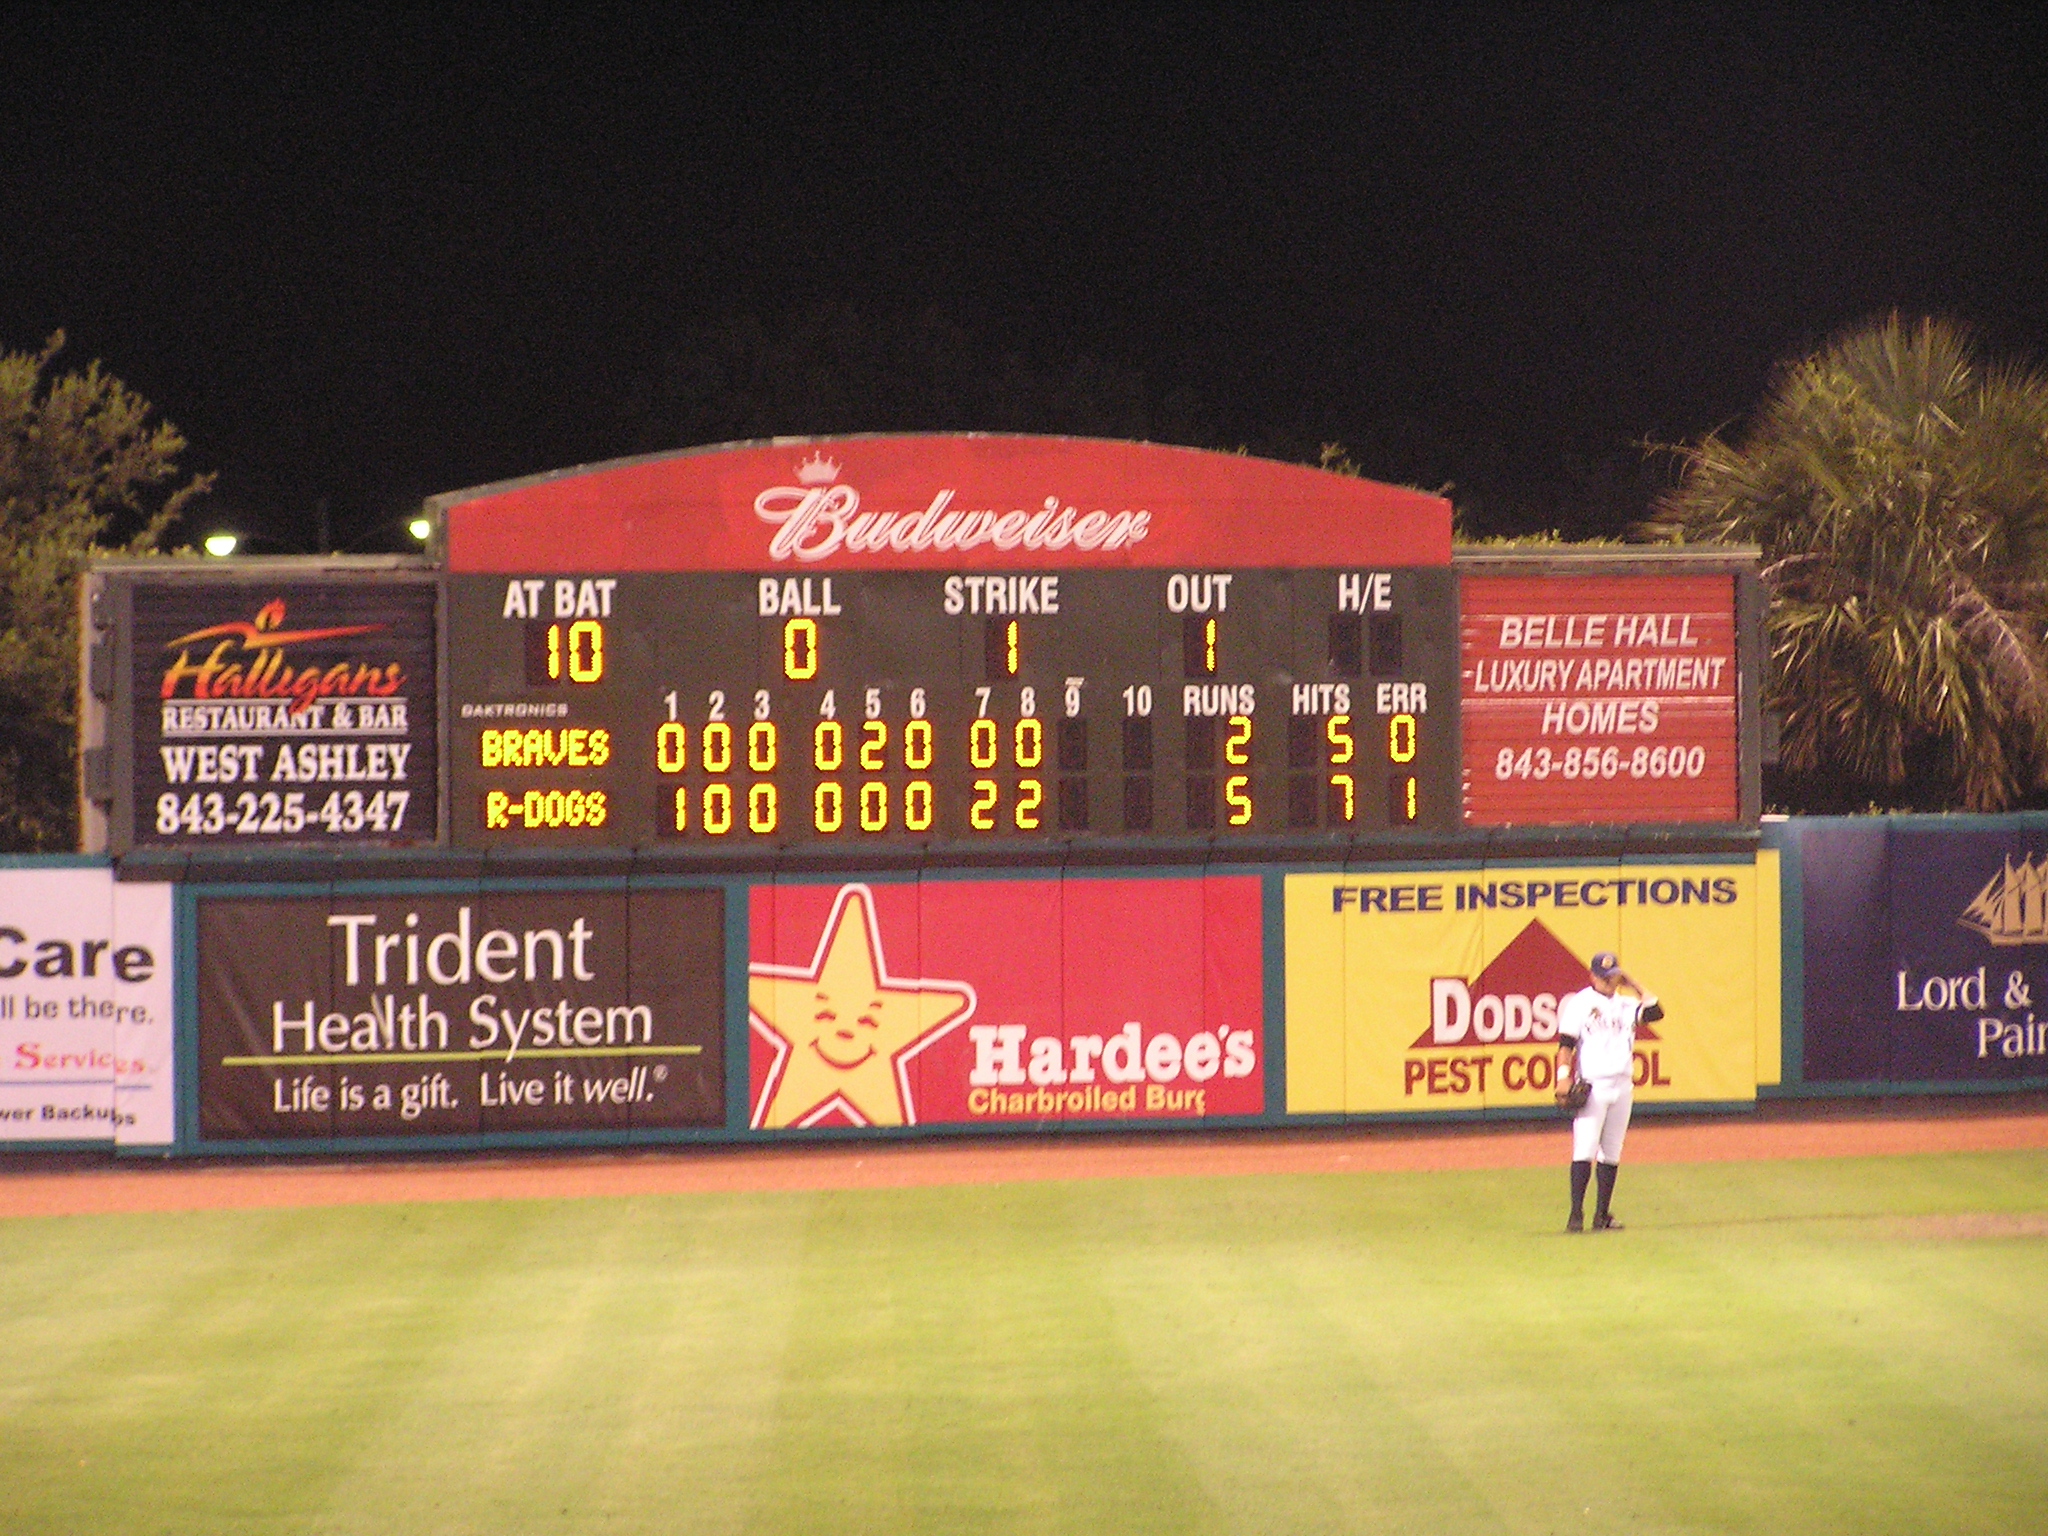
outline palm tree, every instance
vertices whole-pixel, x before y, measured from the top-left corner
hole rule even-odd
[[[1782,368],[1755,423],[1739,444],[1714,433],[1680,450],[1682,482],[1658,502],[1649,531],[1667,537],[1755,543],[1763,548],[1763,578],[1771,594],[1765,707],[1782,717],[1781,765],[1824,803],[1877,797],[1976,810],[2004,809],[2048,782],[2048,377],[2017,366],[1983,363],[1968,332],[1941,319],[1902,320],[1898,315],[1845,332],[1818,353]]]

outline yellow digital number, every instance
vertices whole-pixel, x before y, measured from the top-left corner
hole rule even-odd
[[[751,786],[748,795],[748,823],[750,831],[757,834],[773,833],[779,821],[777,786],[771,782],[758,782]]]
[[[814,827],[820,833],[837,833],[843,825],[844,797],[841,785],[833,781],[820,781],[814,789]]]
[[[863,724],[863,740],[859,752],[861,768],[870,772],[877,772],[886,768],[886,751],[888,739],[888,728],[885,722],[870,719]]]
[[[1350,763],[1355,758],[1355,742],[1350,729],[1351,721],[1349,714],[1336,714],[1327,719],[1325,730],[1326,739],[1330,745],[1329,764],[1342,765]]]
[[[706,726],[703,733],[702,747],[703,765],[708,772],[721,773],[731,770],[733,755],[733,742],[731,725],[723,722],[716,722]]]
[[[777,729],[773,721],[757,721],[749,726],[747,755],[749,768],[756,773],[772,772],[776,767],[779,754]]]
[[[1415,715],[1403,713],[1390,717],[1388,751],[1390,761],[1398,763],[1406,763],[1412,761],[1416,755],[1417,741],[1417,721]]]
[[[1227,819],[1229,825],[1241,827],[1250,824],[1253,814],[1253,801],[1250,793],[1248,776],[1240,774],[1227,777],[1224,786],[1224,799],[1230,809]]]
[[[1329,775],[1330,787],[1340,792],[1341,798],[1341,809],[1338,819],[1348,823],[1355,820],[1356,811],[1355,802],[1355,786],[1352,774],[1341,773]]]
[[[1250,745],[1253,734],[1253,721],[1249,716],[1233,715],[1227,722],[1230,733],[1226,740],[1224,754],[1227,763],[1234,766],[1247,766],[1250,762]]]
[[[678,786],[673,791],[671,812],[673,830],[678,833],[688,831],[688,791],[686,787]]]
[[[976,779],[973,786],[976,797],[970,808],[970,823],[976,830],[993,830],[995,823],[994,813],[999,799],[999,790],[995,781],[990,779]]]
[[[913,771],[926,771],[933,765],[933,731],[930,721],[921,719],[913,719],[906,725],[904,735],[904,766]]]
[[[594,683],[602,678],[604,670],[604,641],[602,624],[593,620],[583,620],[570,624],[568,636],[568,670],[571,680],[578,683]]]
[[[656,747],[658,771],[669,774],[680,772],[687,766],[687,743],[685,726],[675,723],[665,723],[658,727]]]
[[[1013,813],[1016,826],[1022,829],[1035,830],[1041,825],[1038,811],[1043,801],[1043,788],[1040,780],[1027,778],[1019,781],[1019,797]]]
[[[820,772],[834,772],[839,770],[844,760],[844,731],[836,721],[820,721],[814,730],[814,768]]]
[[[920,832],[930,829],[933,818],[933,789],[928,780],[912,780],[905,788],[904,815],[905,826],[908,830]]]
[[[997,725],[993,720],[982,718],[974,721],[970,729],[970,759],[973,767],[986,769],[996,766],[999,753],[1000,737]]]
[[[807,680],[816,676],[819,662],[818,631],[814,620],[807,618],[791,618],[785,625],[783,643],[785,677],[792,680]]]
[[[886,830],[889,822],[889,800],[888,785],[878,781],[867,781],[862,784],[859,799],[859,813],[862,830],[868,832],[880,832]]]
[[[733,822],[733,799],[731,785],[724,783],[715,783],[704,788],[702,800],[702,821],[705,832],[715,837],[730,833]]]

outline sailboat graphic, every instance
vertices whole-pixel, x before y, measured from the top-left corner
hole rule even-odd
[[[1981,932],[1993,945],[2006,946],[2048,942],[2048,854],[2037,864],[2031,856],[2016,866],[2007,854],[2003,869],[1980,890],[1958,920],[1959,925]]]

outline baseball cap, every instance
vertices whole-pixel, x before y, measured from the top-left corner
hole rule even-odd
[[[1594,977],[1605,980],[1620,973],[1621,967],[1617,956],[1612,952],[1603,951],[1595,954],[1590,961],[1589,970]]]

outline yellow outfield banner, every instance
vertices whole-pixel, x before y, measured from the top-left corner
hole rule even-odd
[[[1751,1101],[1761,1080],[1774,1080],[1779,1022],[1779,920],[1776,853],[1727,861],[1299,874],[1285,878],[1287,1107],[1290,1114],[1417,1112],[1550,1105],[1558,1001],[1588,983],[1587,963],[1597,951],[1615,951],[1629,975],[1662,1003],[1665,1017],[1638,1030],[1634,1072],[1637,1099],[1647,1102]]]

